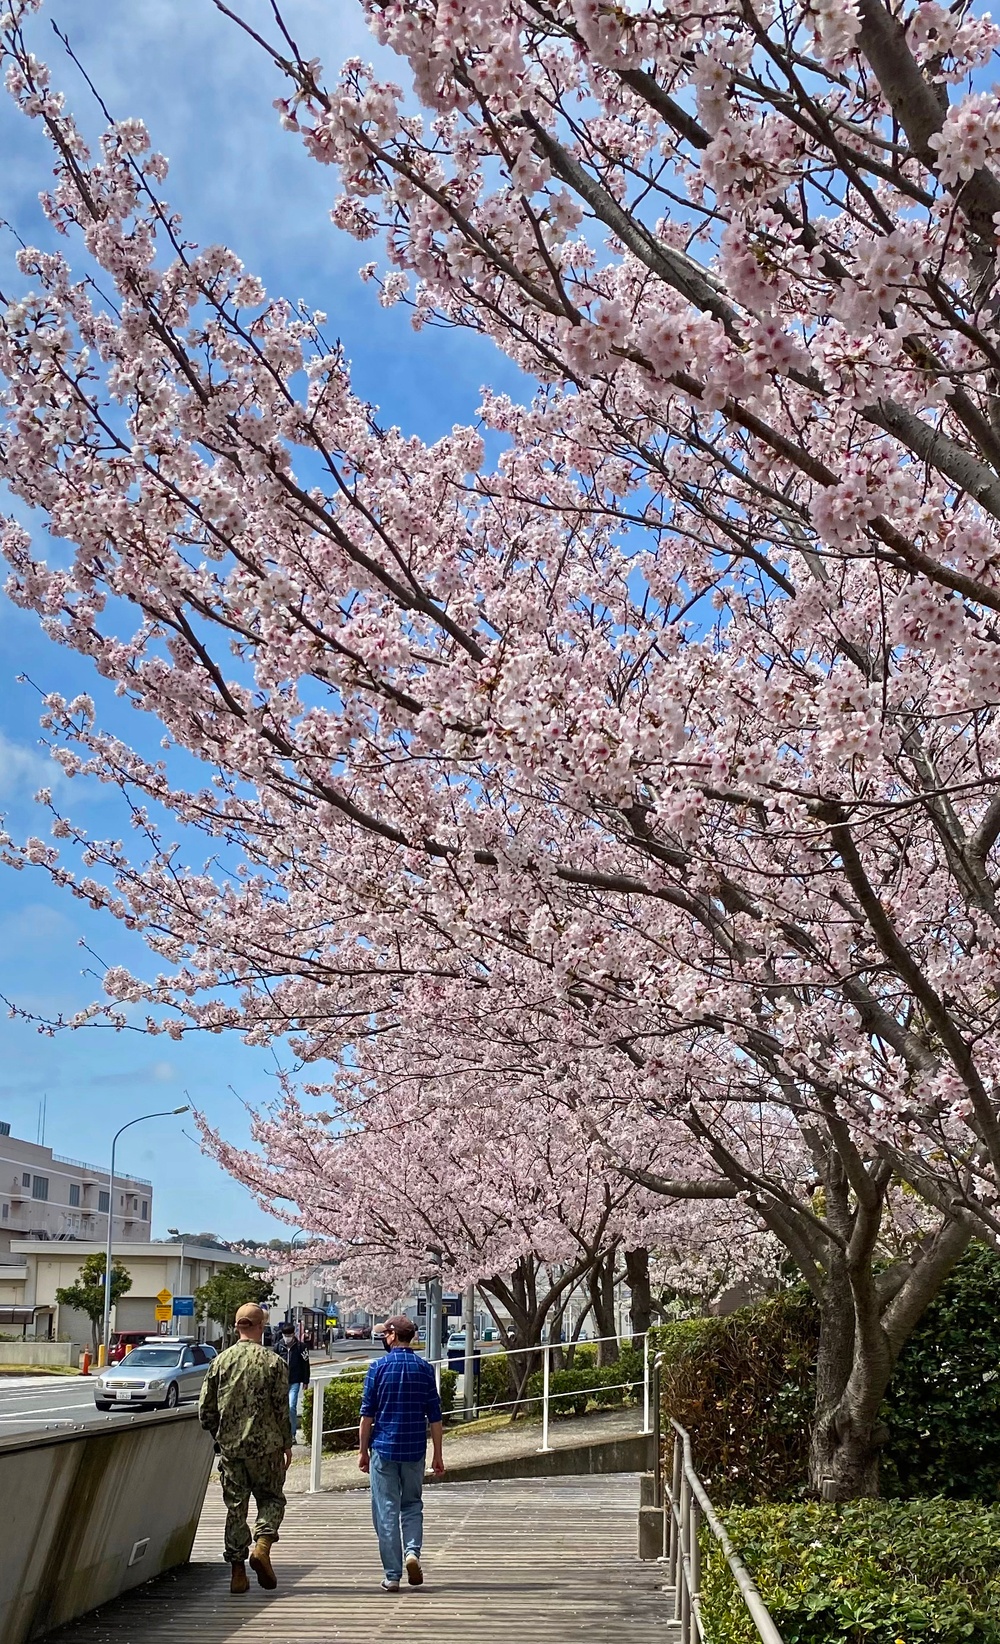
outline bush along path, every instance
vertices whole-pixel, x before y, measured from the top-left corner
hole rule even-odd
[[[816,1305],[802,1286],[722,1318],[701,1318],[670,1324],[653,1332],[662,1364],[663,1410],[689,1430],[705,1486],[717,1504],[799,1499],[805,1492],[818,1325]],[[881,1459],[881,1493],[905,1498],[942,1495],[957,1499],[1000,1501],[1000,1254],[975,1242],[962,1259],[914,1331],[902,1353],[881,1416],[885,1438]]]
[[[726,1513],[726,1525],[759,1588],[785,1644],[1000,1644],[1000,1506],[932,1499],[912,1501],[858,1501],[848,1504],[796,1503],[734,1508]],[[714,1538],[703,1538],[702,1616],[712,1644],[758,1644],[756,1632]]]

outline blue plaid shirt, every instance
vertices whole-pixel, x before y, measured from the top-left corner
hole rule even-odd
[[[361,1405],[361,1415],[374,1418],[372,1447],[385,1460],[404,1462],[420,1460],[426,1452],[427,1424],[442,1421],[442,1412],[433,1367],[410,1348],[396,1346],[371,1365],[366,1376]]]

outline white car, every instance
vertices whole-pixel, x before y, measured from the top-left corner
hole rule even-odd
[[[99,1373],[93,1385],[96,1409],[107,1411],[117,1408],[138,1408],[149,1406],[175,1408],[184,1400],[198,1397],[208,1366],[216,1355],[214,1348],[206,1344],[171,1342],[161,1338],[131,1350],[119,1364],[108,1366]]]

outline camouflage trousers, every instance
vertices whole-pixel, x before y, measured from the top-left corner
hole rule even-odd
[[[285,1473],[283,1452],[279,1451],[262,1457],[240,1457],[220,1456],[219,1469],[223,1500],[227,1510],[225,1530],[225,1558],[229,1563],[246,1560],[253,1539],[260,1537],[273,1541],[278,1539],[278,1532],[285,1513],[286,1501],[283,1486]],[[248,1510],[251,1494],[257,1505],[257,1520],[252,1537],[248,1523]]]

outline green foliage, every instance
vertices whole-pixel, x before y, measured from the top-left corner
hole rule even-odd
[[[495,1405],[505,1405],[511,1398],[508,1376],[508,1358],[505,1352],[494,1353],[481,1356],[478,1400],[480,1411]]]
[[[550,1376],[550,1409],[553,1416],[584,1416],[592,1404],[598,1408],[610,1408],[633,1402],[641,1393],[643,1377],[643,1355],[630,1346],[622,1349],[617,1363],[603,1367],[592,1364],[552,1372]],[[533,1402],[540,1400],[543,1390],[543,1373],[539,1370],[528,1379],[527,1391]]]
[[[653,1331],[653,1347],[662,1357],[663,1411],[688,1429],[707,1490],[718,1502],[789,1501],[804,1493],[819,1317],[808,1291],[800,1287],[725,1317],[681,1321]],[[1000,1500],[1000,1256],[986,1246],[973,1243],[904,1346],[882,1413],[889,1434],[882,1460],[883,1492],[893,1496],[942,1495],[963,1499]]]
[[[883,1468],[883,1492],[892,1495],[935,1494],[1000,1501],[1000,1255],[984,1245],[974,1244],[909,1339],[896,1371],[884,1413],[889,1432]]]
[[[650,1347],[662,1357],[661,1384],[664,1415],[675,1419],[691,1433],[697,1465],[710,1496],[719,1501],[786,1500],[800,1494],[804,1484],[818,1332],[817,1312],[808,1292],[798,1288],[724,1317],[680,1321],[655,1329]]]
[[[902,1502],[860,1501],[841,1506],[816,1503],[733,1509],[726,1514],[726,1527],[761,1592],[785,1644],[1000,1644],[1000,1508],[973,1503],[931,1499]],[[703,1620],[712,1644],[758,1644],[756,1632],[716,1541],[703,1529],[701,1596]]]
[[[80,1267],[78,1281],[70,1286],[57,1288],[55,1297],[57,1304],[83,1312],[90,1319],[95,1346],[101,1342],[105,1296],[106,1256],[102,1253],[96,1253],[87,1257]],[[113,1257],[111,1271],[110,1297],[112,1308],[132,1287],[132,1278],[127,1268]]]
[[[326,1383],[324,1390],[323,1424],[324,1434],[323,1448],[327,1450],[340,1450],[351,1449],[357,1446],[361,1401],[366,1371],[364,1367],[341,1374]],[[458,1373],[442,1369],[440,1392],[443,1416],[447,1417],[453,1410]],[[302,1428],[304,1438],[312,1434],[313,1385],[305,1389],[302,1404]]]
[[[262,1276],[258,1270],[242,1264],[233,1264],[222,1269],[207,1280],[194,1294],[198,1315],[205,1313],[220,1324],[227,1335],[233,1330],[236,1311],[246,1303],[267,1304],[273,1297],[272,1280]]]

